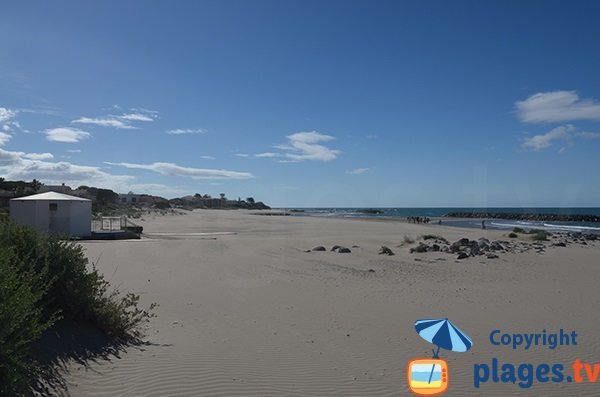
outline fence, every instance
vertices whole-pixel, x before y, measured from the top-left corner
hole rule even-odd
[[[125,216],[114,216],[112,217],[101,217],[97,218],[92,221],[92,231],[97,232],[111,232],[127,230],[131,230],[136,231],[139,227],[141,233],[141,227],[137,225],[132,222]]]

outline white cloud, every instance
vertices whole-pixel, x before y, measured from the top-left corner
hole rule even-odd
[[[140,169],[152,171],[167,176],[186,176],[195,179],[249,179],[254,177],[251,173],[245,172],[241,172],[219,169],[204,169],[187,167],[183,167],[173,163],[157,162],[150,164],[139,164],[122,162],[120,163],[113,163],[107,162],[107,164],[125,167],[132,169]]]
[[[15,128],[18,129],[22,129],[18,121],[14,119],[18,112],[15,110],[7,109],[9,108],[0,107],[0,124],[1,130],[5,132],[0,136],[0,145],[4,144],[12,137],[8,133],[12,132]]]
[[[9,120],[15,117],[16,116],[16,112],[13,110],[7,108],[1,107],[0,108],[0,122],[4,122]]]
[[[596,132],[579,132],[575,134],[575,135],[580,138],[590,140],[600,139],[600,133]]]
[[[319,143],[335,140],[334,137],[320,133],[316,131],[310,132],[300,132],[287,136],[288,143],[280,145],[276,145],[275,148],[280,149],[282,153],[260,153],[254,157],[280,157],[289,162],[297,162],[309,160],[314,161],[323,161],[325,162],[335,160],[340,152],[337,150],[329,148]]]
[[[206,132],[205,130],[201,129],[173,129],[167,131],[167,134],[177,135],[188,134],[205,134]]]
[[[515,105],[519,117],[521,121],[530,123],[561,122],[575,120],[585,120],[600,121],[600,102],[593,99],[580,99],[575,91],[554,91],[535,94],[522,101],[517,101]]]
[[[590,140],[600,140],[600,133],[596,132],[579,131],[572,125],[569,124],[557,127],[544,134],[540,134],[525,138],[523,142],[522,147],[536,151],[546,149],[552,146],[553,142],[557,141],[561,141],[569,145],[573,145],[575,140],[579,139]],[[560,154],[566,150],[566,146],[563,146],[559,151]]]
[[[254,155],[254,157],[259,158],[269,158],[282,157],[282,154],[269,152],[264,152],[266,153],[261,153]]]
[[[131,109],[131,112],[118,115],[110,115],[98,117],[82,117],[72,121],[72,123],[94,125],[102,127],[121,129],[139,129],[130,123],[135,122],[151,122],[158,117],[158,112],[145,109]]]
[[[370,170],[368,169],[370,168],[356,168],[358,169],[349,170],[345,172],[346,174],[355,175],[363,174]]]
[[[50,153],[45,153],[39,154],[33,153],[13,152],[0,149],[0,172],[6,179],[25,180],[37,179],[47,184],[56,184],[65,183],[74,187],[84,184],[85,185],[98,186],[108,188],[119,191],[127,188],[131,183],[133,177],[125,175],[112,175],[103,171],[98,167],[78,165],[63,161],[57,162],[44,161],[44,159],[50,159]]]
[[[58,127],[60,128],[49,129],[44,131],[46,135],[47,140],[52,141],[68,143],[75,143],[88,138],[92,135],[85,131],[80,130],[68,127]]]
[[[154,117],[145,114],[139,113],[130,113],[128,114],[124,114],[118,117],[124,120],[137,121],[151,122],[154,121]]]
[[[206,160],[215,160],[216,158],[212,156],[204,155],[199,157]]]
[[[571,125],[566,125],[564,126],[556,127],[547,133],[525,138],[525,139],[522,145],[525,148],[531,149],[537,151],[551,147],[553,141],[558,140],[568,141],[572,138],[572,134],[575,130],[575,127]]]
[[[67,150],[67,152],[72,153],[80,153],[83,151],[79,149],[69,149],[71,150]]]
[[[23,157],[32,160],[49,160],[54,158],[54,156],[50,153],[28,153],[23,155]]]
[[[147,109],[145,108],[131,108],[130,111],[139,113],[143,113],[149,115],[154,118],[157,118],[160,113],[159,111]]]
[[[76,120],[73,120],[72,123],[81,124],[88,124],[95,125],[103,127],[107,127],[121,129],[137,129],[133,126],[127,122],[120,119],[118,117],[108,116],[109,117],[92,118],[86,117],[82,117]]]
[[[2,146],[8,142],[12,137],[11,135],[4,132],[0,132],[0,146]]]
[[[11,163],[20,159],[25,153],[21,152],[6,151],[6,150],[0,148],[0,167],[3,167]]]
[[[235,156],[244,158],[248,158],[252,156],[250,154],[242,153],[238,153],[236,154],[235,155]]]

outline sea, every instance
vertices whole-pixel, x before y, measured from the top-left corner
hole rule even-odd
[[[564,208],[558,207],[552,208],[548,207],[542,208],[516,208],[512,207],[488,208],[457,208],[447,207],[425,208],[406,208],[402,207],[394,208],[385,207],[385,208],[371,207],[367,208],[286,208],[292,216],[303,216],[357,218],[400,218],[405,219],[409,217],[429,217],[432,223],[438,223],[441,219],[442,225],[470,228],[481,228],[482,219],[478,218],[463,219],[447,218],[446,214],[453,212],[471,212],[539,214],[582,215],[593,215],[600,216],[600,208]],[[527,230],[535,229],[546,230],[552,232],[576,232],[600,234],[600,223],[590,222],[542,221],[519,220],[485,219],[486,228],[502,230],[511,230],[516,227]]]

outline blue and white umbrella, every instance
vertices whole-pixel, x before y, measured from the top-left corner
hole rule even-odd
[[[471,348],[472,342],[470,338],[463,332],[455,326],[447,319],[429,319],[419,320],[415,322],[415,328],[418,334],[424,339],[437,346],[437,351],[433,350],[433,358],[439,358],[439,352],[440,348],[456,352],[465,352]],[[430,384],[435,366],[434,364],[429,380]]]
[[[447,319],[424,319],[415,322],[415,328],[417,332],[422,338],[438,347],[438,353],[440,347],[444,349],[456,352],[465,352],[471,348],[472,342],[470,338]],[[437,352],[433,354],[437,357]]]

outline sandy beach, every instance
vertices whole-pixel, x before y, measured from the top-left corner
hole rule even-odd
[[[596,384],[537,382],[527,389],[514,384],[489,381],[474,389],[474,365],[498,359],[499,363],[564,363],[566,376],[573,361],[600,362],[600,336],[597,310],[600,300],[598,292],[600,245],[596,242],[555,247],[546,241],[543,252],[501,253],[494,260],[481,255],[457,261],[456,255],[441,252],[409,253],[419,243],[404,244],[405,236],[414,239],[426,234],[440,235],[452,242],[464,237],[472,239],[507,240],[506,232],[410,224],[403,221],[383,221],[305,217],[258,216],[249,211],[197,210],[176,216],[154,216],[141,222],[146,236],[140,240],[82,242],[88,256],[115,287],[140,294],[143,305],[160,304],[146,331],[147,346],[129,347],[118,355],[86,362],[69,362],[65,378],[70,396],[391,396],[410,395],[406,378],[407,362],[412,358],[430,358],[432,346],[416,334],[413,323],[420,318],[449,318],[473,339],[473,348],[465,353],[442,351],[440,356],[448,362],[450,374],[449,396],[542,396],[598,396]],[[579,345],[558,347],[536,346],[526,350],[490,344],[489,335],[495,328],[507,333],[577,331]],[[394,257],[377,254],[383,244],[395,252]],[[350,248],[351,253],[331,252],[334,244]],[[323,252],[304,252],[320,245],[328,249]]]

